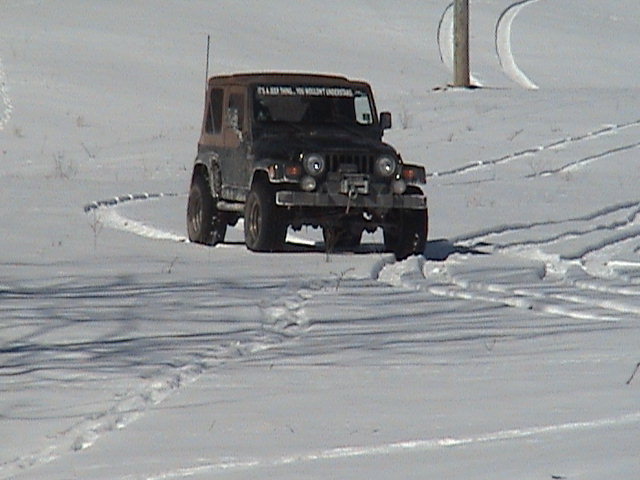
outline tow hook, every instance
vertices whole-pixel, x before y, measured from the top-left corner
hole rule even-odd
[[[346,209],[346,214],[350,214],[351,201],[356,199],[358,195],[357,187],[354,184],[349,190],[348,195],[348,199]]]

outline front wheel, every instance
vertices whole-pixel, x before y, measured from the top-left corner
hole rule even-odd
[[[353,232],[348,229],[336,227],[323,227],[323,236],[326,250],[330,252],[338,250],[354,250],[361,244],[362,231],[357,232]]]
[[[397,260],[401,260],[405,259],[411,255],[424,253],[428,230],[428,209],[422,210],[400,210],[396,212],[394,226],[383,231],[384,237],[385,249],[394,253]]]
[[[252,186],[245,204],[244,221],[244,227],[245,241],[247,248],[253,251],[274,251],[281,250],[284,245],[286,236],[287,224],[286,220],[283,216],[283,212],[276,206],[274,191],[268,185],[261,183],[257,183]]]
[[[194,179],[191,186],[188,199],[187,212],[187,228],[189,240],[192,242],[213,245],[223,241],[226,233],[227,225],[217,208],[206,178],[198,174]]]

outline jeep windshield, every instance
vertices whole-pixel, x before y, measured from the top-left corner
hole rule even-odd
[[[375,120],[372,103],[366,90],[346,87],[291,85],[259,85],[254,88],[253,108],[255,121],[262,127],[281,124],[291,125],[296,128],[303,128],[311,126],[368,127],[374,125]]]

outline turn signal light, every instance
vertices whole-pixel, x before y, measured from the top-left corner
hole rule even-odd
[[[408,183],[426,183],[426,175],[423,167],[403,166],[402,171],[402,178]]]
[[[297,164],[290,164],[292,165],[287,165],[285,169],[285,175],[287,178],[291,178],[296,179],[300,177],[302,173],[302,169],[301,165]]]
[[[402,175],[404,180],[407,181],[411,181],[415,180],[416,176],[416,171],[414,170],[416,169],[404,167],[403,170]]]

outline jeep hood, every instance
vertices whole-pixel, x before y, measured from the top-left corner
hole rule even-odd
[[[332,152],[361,152],[365,151],[374,154],[390,153],[397,155],[396,151],[389,145],[376,138],[360,134],[351,129],[336,127],[329,127],[325,128],[315,128],[291,132],[265,132],[254,141],[254,151],[257,158],[291,158],[305,152],[327,153]]]

